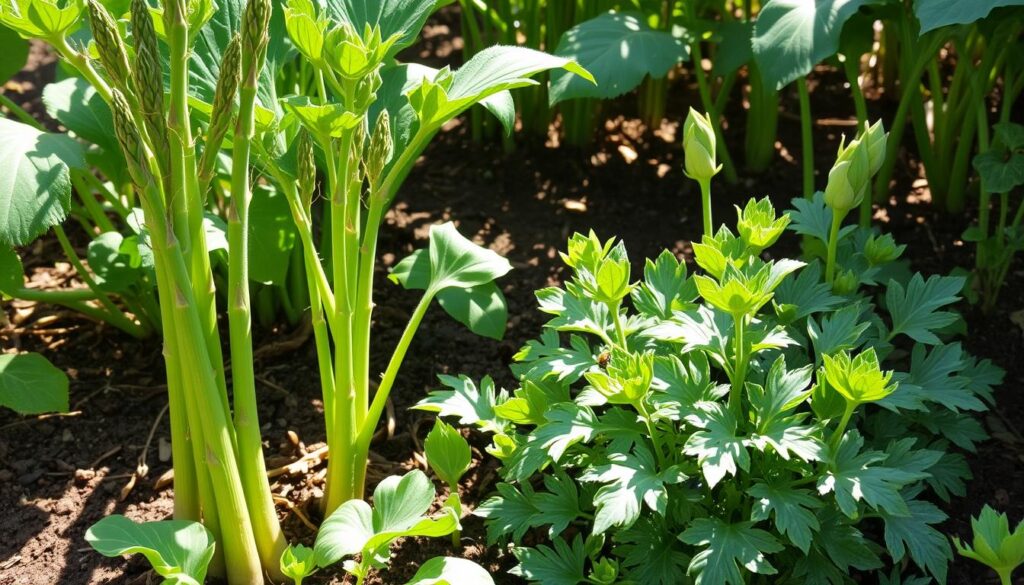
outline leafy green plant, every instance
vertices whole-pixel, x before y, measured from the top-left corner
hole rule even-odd
[[[999,514],[986,504],[977,518],[972,518],[973,542],[966,545],[958,538],[952,539],[958,553],[988,566],[997,573],[1003,585],[1010,585],[1012,581],[1012,574],[1015,569],[1024,563],[1024,523],[1019,523],[1013,532],[1010,531],[1008,517],[1004,514]]]
[[[1018,205],[1016,211],[1011,214],[1010,194],[1024,183],[1024,127],[1007,121],[996,123],[994,139],[990,145],[984,111],[979,110],[979,154],[975,156],[973,164],[980,178],[980,190],[978,223],[964,231],[963,237],[965,241],[974,242],[976,246],[976,259],[972,285],[986,313],[992,309],[1006,280],[1009,269],[1018,251],[1024,247],[1024,236],[1021,232],[1024,215],[1024,205]],[[993,219],[991,207],[993,193],[998,197],[998,214]],[[1008,118],[1008,109],[1003,108],[1004,118]]]
[[[404,357],[426,310],[436,296],[443,309],[481,335],[502,336],[506,312],[503,297],[492,281],[510,270],[507,260],[464,239],[451,223],[431,228],[429,250],[418,252],[398,265],[391,278],[407,288],[425,291],[402,336],[375,392],[371,397],[369,355],[376,243],[381,223],[398,189],[422,151],[443,124],[478,103],[484,105],[508,128],[514,120],[514,106],[508,90],[536,83],[528,78],[545,70],[563,68],[590,79],[590,75],[574,62],[525,48],[496,46],[480,52],[456,71],[393,63],[393,54],[411,43],[436,2],[423,0],[379,7],[387,19],[346,5],[340,14],[323,13],[309,3],[293,0],[286,8],[283,20],[296,47],[315,69],[317,95],[284,98],[284,124],[302,127],[294,144],[297,162],[293,169],[265,152],[260,160],[284,188],[299,233],[310,286],[318,360],[323,385],[328,442],[331,448],[325,509],[328,514],[350,499],[362,497],[368,447]],[[322,251],[314,245],[311,201],[317,186],[317,150],[323,153],[325,217],[331,235]]]
[[[1002,371],[965,353],[955,338],[959,316],[949,310],[963,286],[963,278],[911,275],[898,260],[902,249],[891,238],[856,226],[841,226],[834,253],[828,254],[833,213],[821,195],[795,201],[796,209],[778,217],[767,198],[740,208],[736,231],[723,226],[692,246],[701,273],[694,275],[668,250],[644,264],[642,280],[630,282],[631,265],[623,244],[575,234],[562,257],[572,272],[564,287],[538,290],[539,309],[551,316],[542,336],[521,348],[511,369],[520,384],[512,393],[497,389],[491,379],[441,378],[445,388],[432,393],[419,406],[493,434],[488,451],[502,461],[502,484],[476,512],[486,518],[489,542],[510,541],[519,563],[514,572],[533,582],[562,584],[619,582],[731,584],[770,581],[847,583],[850,572],[880,569],[887,556],[910,583],[916,570],[943,581],[953,550],[936,527],[946,516],[931,500],[963,495],[970,470],[954,446],[970,451],[986,435],[969,413],[986,409]],[[805,236],[809,256],[804,261],[763,258],[786,229]],[[884,528],[884,543],[875,543],[863,526],[870,519]],[[834,257],[834,283],[824,279],[826,257]],[[550,543],[525,544],[546,536]]]
[[[87,530],[85,539],[97,552],[109,557],[118,557],[124,555],[141,554],[145,556],[157,574],[164,578],[164,584],[201,585],[205,582],[208,566],[212,560],[216,545],[212,535],[201,523],[184,521],[162,521],[137,523],[121,515],[112,515],[101,520]]]

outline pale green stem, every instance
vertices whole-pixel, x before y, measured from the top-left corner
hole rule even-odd
[[[46,128],[29,113],[8,97],[4,93],[0,93],[0,105],[6,108],[21,121],[26,124],[31,126],[37,130],[46,132]]]
[[[830,440],[830,446],[833,452],[837,450],[841,442],[843,434],[851,418],[857,407],[857,404],[852,402],[847,402],[845,411],[839,423]]]
[[[813,197],[814,191],[814,152],[813,148],[812,115],[806,77],[796,80],[799,98],[802,145],[801,143],[803,170],[803,187],[804,197],[809,199]]]
[[[746,323],[746,315],[733,315],[734,327],[734,365],[732,382],[728,400],[728,405],[730,410],[737,422],[741,422],[742,395],[745,382],[747,363],[747,350],[744,335]]]
[[[91,274],[86,268],[81,261],[60,225],[56,225],[53,229],[64,252],[82,280],[88,287],[96,293],[96,298],[106,310],[106,315],[103,320],[137,338],[144,338],[147,333],[147,329],[140,324],[129,319],[105,294],[101,292]]]
[[[825,279],[827,284],[832,285],[834,280],[838,241],[843,219],[846,213],[837,209],[833,209],[832,221],[827,250],[827,258]]]
[[[713,237],[714,233],[712,214],[710,186],[710,180],[697,180],[700,186],[701,194],[703,217],[704,235],[708,237]]]

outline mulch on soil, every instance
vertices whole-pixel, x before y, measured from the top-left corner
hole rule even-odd
[[[498,144],[473,144],[463,122],[437,137],[401,191],[381,237],[372,367],[381,371],[418,298],[385,280],[386,268],[425,243],[429,225],[447,220],[509,258],[516,270],[500,281],[508,301],[510,322],[504,342],[476,338],[437,307],[431,308],[411,348],[393,394],[395,436],[375,446],[370,476],[379,477],[422,465],[416,457],[433,416],[407,409],[432,388],[438,373],[491,375],[508,389],[514,384],[506,367],[516,349],[539,332],[545,317],[535,309],[534,289],[559,283],[563,275],[557,252],[573,232],[594,229],[600,236],[624,239],[636,267],[665,248],[689,258],[689,243],[702,230],[697,186],[683,176],[679,128],[695,92],[677,83],[669,100],[668,120],[658,129],[647,129],[637,120],[631,99],[606,105],[609,119],[591,149],[545,148],[543,137],[521,136],[515,153],[505,153]],[[104,559],[84,542],[85,529],[105,515],[119,512],[138,520],[163,519],[172,511],[173,488],[153,489],[154,481],[170,468],[160,446],[169,437],[159,341],[140,341],[67,312],[15,303],[4,307],[12,325],[0,331],[3,346],[43,352],[71,376],[72,416],[25,420],[0,411],[0,585],[22,585],[156,582],[143,559]],[[1016,265],[997,308],[988,316],[963,305],[970,332],[964,343],[971,353],[992,359],[1007,370],[1006,382],[997,392],[998,408],[982,421],[995,437],[969,458],[974,476],[967,496],[948,508],[947,533],[969,534],[969,518],[988,502],[1018,519],[1024,514],[1024,439],[1014,425],[1024,419],[1022,333],[1018,310],[1024,308],[1024,272]],[[309,341],[293,352],[270,352],[257,362],[260,414],[270,466],[286,463],[324,442],[314,345]],[[973,265],[972,250],[958,240],[968,218],[940,214],[928,206],[915,161],[906,160],[885,219],[916,270],[935,274]],[[399,583],[432,556],[467,556],[489,567],[499,584],[522,583],[504,572],[515,563],[511,555],[486,547],[482,520],[471,516],[464,521],[463,550],[454,550],[446,539],[408,540],[396,546],[392,570],[374,583]],[[714,187],[715,221],[733,221],[732,204],[769,194],[781,210],[799,193],[800,161],[781,156],[767,173]],[[812,96],[815,115],[815,150],[818,169],[828,169],[852,108],[840,78],[826,73]],[[314,533],[302,517],[316,523],[320,465],[299,476],[278,478],[276,489],[299,509],[278,506],[290,538],[310,542]],[[472,508],[486,497],[497,479],[496,462],[481,456],[484,440],[475,436],[475,462],[463,485],[463,499]],[[409,58],[429,57],[434,65],[458,57],[459,40],[442,16]],[[38,279],[61,278],[60,269],[51,270],[60,249],[46,239],[27,252],[27,270]],[[959,585],[995,582],[980,565],[957,557],[951,568],[949,583]],[[800,150],[798,119],[784,113],[780,118],[779,146],[798,157]],[[270,347],[300,333],[285,327],[257,332],[256,347]],[[124,490],[144,453],[149,470],[130,490]],[[733,153],[741,154],[742,128],[728,128]],[[337,573],[323,573],[311,583],[341,583]],[[783,95],[784,109],[796,114],[796,96]],[[791,238],[784,245],[795,251],[798,242]],[[889,111],[886,103],[873,103],[882,112]],[[729,117],[742,123],[742,112]]]

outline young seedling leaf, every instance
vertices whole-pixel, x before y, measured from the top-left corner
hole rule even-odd
[[[435,10],[436,0],[380,0],[369,2],[362,0],[327,0],[326,5],[327,13],[336,23],[345,22],[353,26],[356,31],[362,31],[365,26],[380,27],[381,37],[386,40],[394,35],[400,35],[397,41],[386,54],[386,60],[394,56],[403,48],[412,44],[419,38],[419,34],[429,15]]]
[[[311,548],[300,544],[296,545],[289,545],[282,554],[280,561],[280,567],[281,573],[294,581],[295,585],[301,585],[304,579],[314,573],[317,569],[314,552]]]
[[[113,515],[104,518],[87,530],[85,540],[96,550],[105,556],[114,557],[126,554],[143,554],[152,566],[155,572],[165,578],[167,582],[185,585],[201,585],[204,581],[208,565],[213,556],[215,544],[211,533],[200,523],[168,520],[164,521],[137,523],[121,515]]]
[[[52,412],[66,412],[68,408],[68,392],[69,382],[67,376],[60,370],[55,367],[42,355],[34,353],[0,355],[0,406],[4,406],[24,415]]]
[[[423,536],[434,537],[448,535],[459,528],[459,520],[452,509],[445,507],[437,518],[429,518],[426,514],[436,495],[433,485],[423,472],[415,470],[403,476],[390,476],[382,481],[374,491],[373,508],[361,500],[350,500],[341,505],[322,525],[314,546],[316,564],[320,567],[327,567],[348,556],[362,554],[361,564],[367,567],[383,565],[389,557],[388,547],[395,539],[408,536]]]
[[[459,431],[438,418],[434,427],[424,441],[424,450],[428,464],[441,480],[454,489],[465,472],[469,469],[471,462],[471,451],[468,443]]]
[[[952,539],[959,554],[985,564],[998,573],[1004,583],[1009,583],[1011,576],[1015,569],[1024,563],[1024,522],[1018,523],[1017,527],[1011,532],[1006,514],[1000,514],[986,504],[979,516],[972,519],[973,541],[966,545],[958,538]]]
[[[574,60],[593,74],[593,78],[575,76],[566,71],[553,71],[549,99],[551,106],[568,99],[586,98],[608,99],[619,96],[638,87],[645,77],[662,78],[677,64],[689,57],[689,47],[670,33],[651,28],[642,14],[630,12],[620,13],[610,12],[578,24],[564,33],[555,51],[556,55]]]
[[[424,563],[406,585],[461,585],[465,584],[482,585],[493,585],[494,582],[489,572],[479,565],[471,561],[465,559],[446,557],[434,557]]]

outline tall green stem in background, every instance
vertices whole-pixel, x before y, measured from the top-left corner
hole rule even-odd
[[[775,153],[775,144],[777,133],[779,96],[776,90],[765,83],[756,63],[749,63],[749,108],[747,114],[747,131],[745,139],[746,157],[746,165],[749,170],[755,172],[763,172],[770,166]]]
[[[813,122],[806,76],[796,81],[799,97],[802,147],[803,189],[804,197],[809,198],[813,197],[814,191],[814,154],[812,126]]]

